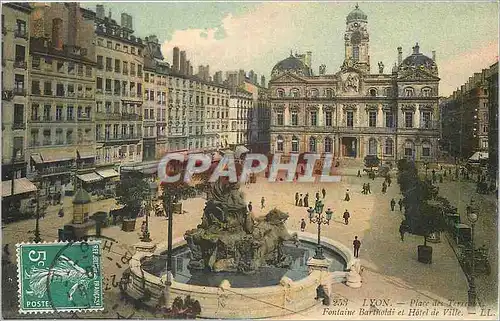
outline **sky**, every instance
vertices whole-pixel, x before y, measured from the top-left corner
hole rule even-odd
[[[118,3],[109,1],[104,4],[107,15],[110,8],[113,18],[119,22],[121,13],[125,12],[133,16],[134,35],[143,38],[154,33],[162,43],[162,50],[167,62],[172,63],[172,48],[176,46],[185,51],[196,73],[198,65],[210,65],[210,75],[219,70],[224,71],[242,69],[246,71],[253,70],[259,75],[265,75],[268,81],[273,66],[290,55],[290,51],[301,53],[312,50],[312,67],[316,75],[320,64],[326,64],[328,73],[337,73],[344,60],[344,34],[346,26],[346,17],[354,8],[356,2],[234,2]],[[404,58],[411,54],[413,45],[418,41],[421,52],[431,57],[434,49],[440,77],[440,96],[448,96],[471,76],[498,61],[499,17],[499,4],[494,1],[470,2],[365,2],[359,1],[359,7],[368,15],[368,24],[371,73],[378,73],[378,61],[384,62],[386,72],[390,71],[397,60],[397,47],[402,46]],[[83,7],[95,10],[96,3],[81,3]]]

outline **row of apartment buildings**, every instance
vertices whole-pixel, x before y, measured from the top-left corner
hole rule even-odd
[[[181,54],[184,67],[179,67],[178,47],[174,49],[173,69],[164,59],[157,36],[150,36],[143,39],[135,36],[130,15],[122,13],[120,25],[110,15],[105,16],[103,5],[97,5],[96,11],[80,8],[77,3],[38,3],[31,5],[24,3],[8,3],[3,6],[2,23],[2,104],[2,179],[43,177],[43,189],[49,194],[57,193],[73,183],[75,176],[85,183],[113,183],[121,167],[160,159],[166,151],[213,151],[238,145],[250,145],[261,123],[257,121],[254,108],[265,89],[251,81],[246,81],[244,86],[233,87],[192,75],[192,68]]]
[[[488,152],[488,156],[492,177],[497,177],[498,156],[498,62],[489,67],[471,76],[466,83],[455,90],[452,95],[443,100],[441,104],[442,118],[442,133],[443,149],[448,152],[450,156],[460,159],[467,159],[472,156],[475,152]]]

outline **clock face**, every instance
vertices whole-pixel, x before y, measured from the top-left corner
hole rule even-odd
[[[357,31],[353,33],[351,37],[351,43],[355,45],[360,44],[361,42],[361,33],[358,31]]]

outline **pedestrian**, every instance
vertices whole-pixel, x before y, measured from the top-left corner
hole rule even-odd
[[[382,185],[382,193],[385,194],[387,189],[387,185],[385,181],[384,181]]]
[[[345,196],[344,202],[345,201],[350,201],[349,189],[347,189]]]
[[[316,194],[316,200],[319,200],[320,196],[320,194],[318,191]]]
[[[402,243],[403,241],[404,243],[404,235],[406,231],[405,227],[403,223],[401,223],[399,230],[400,235]]]
[[[363,187],[362,194],[365,194],[366,196],[366,191],[367,193],[366,188],[366,183],[363,183]]]
[[[146,221],[143,221],[142,224],[141,228],[141,232],[144,234],[146,231],[147,226],[146,225]]]
[[[58,216],[61,218],[64,217],[64,210],[62,206],[61,206],[58,212]]]
[[[387,177],[387,182],[389,188],[391,186],[392,180],[390,176]]]
[[[265,206],[265,199],[263,196],[261,199],[261,208],[262,210]]]
[[[253,206],[252,207],[252,202],[250,201],[248,205],[248,208],[249,212],[252,212]]]
[[[398,203],[399,207],[399,209],[401,212],[403,207],[403,203],[402,199],[399,199]]]
[[[299,200],[299,194],[300,193],[296,192],[295,197],[295,206],[298,206]]]
[[[349,222],[350,214],[347,209],[346,209],[343,215],[343,220],[344,218],[345,225],[348,225]]]
[[[436,181],[436,172],[434,168],[432,171],[432,180],[434,184]]]
[[[300,196],[298,203],[298,206],[301,207],[303,206],[303,198],[301,193]]]
[[[322,192],[323,200],[326,196],[326,192],[325,188],[322,188]]]
[[[394,199],[395,198],[392,198],[390,203],[391,209],[391,211],[395,211],[394,210],[396,203]]]
[[[368,193],[371,194],[371,190],[370,183],[367,183],[367,195]]]
[[[361,177],[361,172],[358,168],[357,177]]]
[[[443,183],[443,175],[441,174],[439,174],[439,182],[442,183]]]
[[[304,207],[309,207],[309,195],[308,192],[304,198]]]
[[[353,243],[354,251],[354,255],[357,259],[359,256],[359,251],[361,244],[362,243],[358,240],[358,236],[355,236]]]
[[[301,232],[304,232],[306,227],[306,223],[304,219],[301,219],[301,223],[300,226]]]

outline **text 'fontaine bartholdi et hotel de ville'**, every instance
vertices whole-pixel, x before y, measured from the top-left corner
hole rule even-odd
[[[378,62],[378,73],[374,74],[370,73],[369,35],[367,16],[358,6],[348,14],[346,21],[344,61],[339,71],[333,74],[327,74],[325,65],[319,66],[319,75],[314,75],[311,67],[312,53],[291,55],[275,65],[272,71],[269,87],[271,100],[271,153],[332,153],[336,156],[362,158],[368,155],[376,155],[386,163],[403,158],[408,158],[418,161],[431,161],[435,158],[438,147],[439,132],[438,91],[439,80],[434,50],[431,58],[421,53],[418,43],[414,45],[412,54],[403,59],[402,47],[397,48],[397,62],[390,68],[384,68],[383,62]]]

